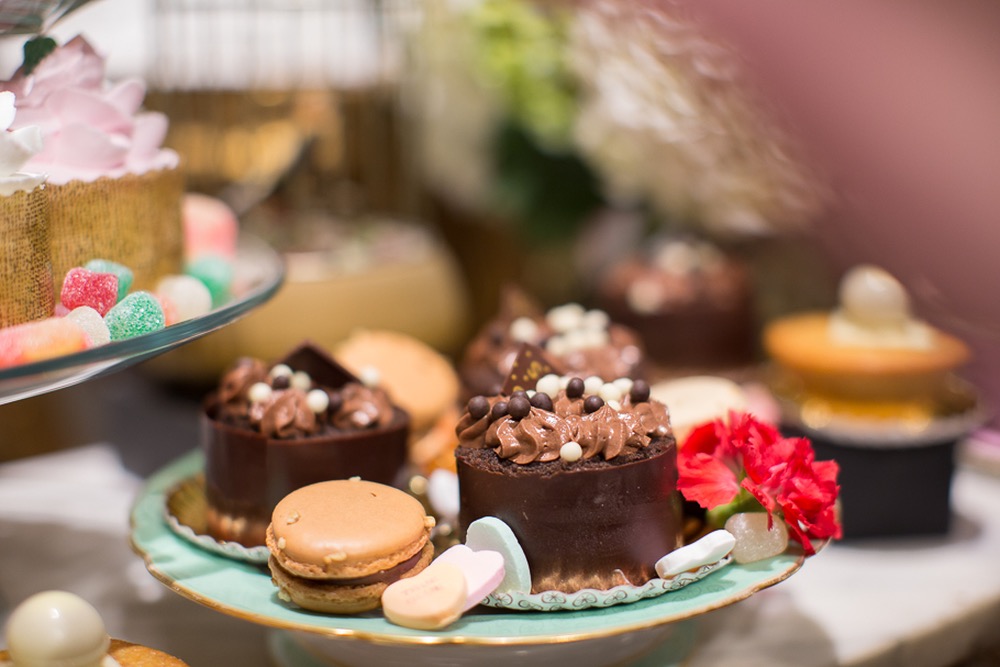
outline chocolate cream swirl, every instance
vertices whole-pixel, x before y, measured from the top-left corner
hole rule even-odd
[[[584,460],[599,456],[606,460],[630,455],[647,446],[655,439],[672,434],[667,407],[655,400],[632,403],[627,397],[618,410],[607,403],[589,414],[584,407],[584,397],[569,398],[561,390],[553,402],[551,412],[534,406],[524,418],[517,419],[507,414],[496,416],[492,407],[506,398],[496,397],[488,398],[491,410],[477,420],[466,410],[456,428],[460,447],[493,449],[499,457],[518,464],[559,460],[561,447],[570,440],[580,443]]]

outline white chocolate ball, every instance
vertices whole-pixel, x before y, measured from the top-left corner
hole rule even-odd
[[[312,381],[308,373],[301,371],[295,371],[290,378],[290,387],[304,391],[308,391],[312,385]]]
[[[557,332],[564,333],[580,327],[583,318],[586,311],[580,304],[574,303],[568,303],[563,305],[555,307],[549,310],[546,315],[546,321],[551,328]]]
[[[893,276],[883,269],[870,265],[860,265],[850,270],[842,279],[839,288],[839,299],[844,312],[852,319],[859,323],[875,326],[901,323],[909,319],[909,297],[904,287]]]
[[[288,376],[290,377],[293,373],[292,369],[287,365],[285,364],[277,364],[270,370],[269,375],[272,379],[273,378],[284,376]]]
[[[64,591],[47,591],[29,597],[14,610],[7,623],[6,636],[9,653],[16,667],[98,667],[109,649],[110,641],[104,623],[96,609],[82,598]]]
[[[512,322],[509,328],[509,334],[512,339],[517,342],[536,343],[539,337],[539,328],[536,322],[530,318],[526,317],[519,317]]]
[[[566,462],[574,462],[579,460],[582,458],[583,452],[581,445],[577,442],[573,441],[568,441],[560,447],[560,458]]]
[[[585,395],[598,395],[605,382],[598,376],[589,376],[584,381],[584,391]]]
[[[610,319],[608,315],[604,310],[594,309],[586,312],[582,318],[581,325],[585,329],[602,331],[607,329],[610,323]]]
[[[329,406],[330,401],[327,392],[321,389],[313,389],[307,393],[306,399],[307,405],[312,412],[316,414],[320,414],[326,411]]]
[[[269,399],[273,392],[271,387],[267,383],[261,382],[257,382],[250,386],[247,392],[248,399],[253,403],[261,403]]]
[[[620,387],[613,383],[604,383],[601,388],[598,394],[605,402],[619,401],[623,398],[623,393]]]
[[[380,383],[381,375],[377,367],[371,366],[364,366],[358,375],[359,379],[364,386],[371,388],[376,387]]]
[[[543,393],[554,399],[558,394],[560,387],[560,376],[553,374],[547,374],[539,379],[536,384],[536,391]]]

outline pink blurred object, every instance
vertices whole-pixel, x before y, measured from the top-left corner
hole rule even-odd
[[[957,335],[973,346],[974,358],[964,374],[980,388],[993,415],[1000,414],[1000,302],[991,289],[1000,241],[1000,191],[995,182],[1000,170],[1000,86],[995,85],[1000,75],[1000,4],[986,0],[959,0],[949,3],[874,3],[863,0],[844,0],[834,3],[804,3],[797,0],[760,0],[750,3],[727,0],[686,0],[686,4],[740,51],[765,94],[779,107],[841,195],[838,210],[814,226],[831,259],[841,270],[862,262],[882,265],[908,287],[918,312],[936,325]]]
[[[89,338],[81,327],[71,320],[66,318],[55,317],[6,328],[0,330],[0,369],[56,357],[87,349],[89,345]]]
[[[183,202],[183,216],[185,240],[185,255],[188,260],[207,255],[213,255],[231,259],[235,258],[239,227],[236,215],[228,205],[219,199],[198,193],[186,193]]]

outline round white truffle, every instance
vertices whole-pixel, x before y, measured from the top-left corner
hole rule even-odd
[[[839,288],[839,299],[844,312],[853,320],[859,323],[874,326],[900,324],[909,318],[909,297],[904,287],[893,276],[883,269],[870,265],[860,265],[850,270],[842,279]]]
[[[82,598],[64,591],[46,591],[29,597],[16,608],[8,620],[6,632],[8,651],[16,667],[99,667],[110,646],[110,640],[103,621],[96,609]]]

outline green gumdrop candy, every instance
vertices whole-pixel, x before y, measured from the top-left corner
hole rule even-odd
[[[110,273],[115,274],[118,278],[118,294],[117,299],[119,303],[128,293],[133,283],[134,277],[132,270],[121,264],[105,259],[92,259],[85,264],[83,268],[92,271],[100,273]]]
[[[165,327],[165,317],[161,305],[154,295],[145,291],[138,291],[128,295],[117,304],[104,316],[112,341],[121,340],[156,331]]]
[[[185,273],[198,279],[208,288],[212,298],[212,307],[218,307],[229,300],[234,271],[230,261],[222,257],[211,255],[204,255],[191,260],[185,268]]]

